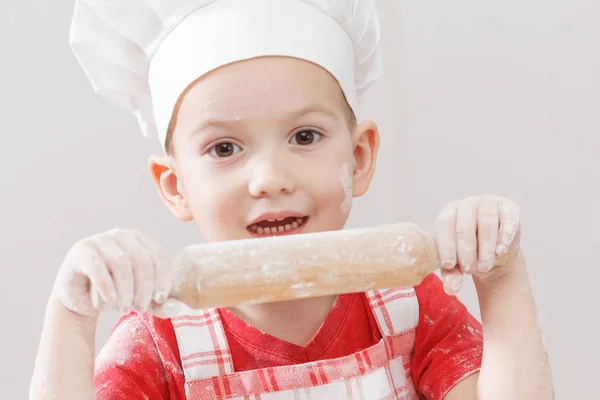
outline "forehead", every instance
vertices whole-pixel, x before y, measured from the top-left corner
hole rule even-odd
[[[303,60],[287,57],[263,57],[227,65],[211,72],[190,85],[182,95],[179,106],[179,118],[193,115],[200,118],[204,115],[214,118],[221,116],[243,118],[264,115],[273,116],[291,114],[306,108],[320,108],[343,116],[345,100],[337,80],[327,71],[321,67]]]

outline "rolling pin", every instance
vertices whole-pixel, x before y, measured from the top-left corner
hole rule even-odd
[[[441,267],[435,239],[412,223],[401,223],[374,227],[284,236],[278,236],[201,244],[186,247],[174,261],[176,272],[174,289],[171,297],[194,309],[200,309],[237,306],[243,304],[276,302],[302,298],[418,285],[428,274]]]

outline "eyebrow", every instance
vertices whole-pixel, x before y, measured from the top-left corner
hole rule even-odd
[[[322,114],[330,118],[335,119],[339,117],[334,111],[320,104],[312,104],[289,113],[289,118],[297,118],[305,116],[309,114]]]
[[[320,104],[315,103],[304,107],[280,114],[277,118],[283,120],[294,120],[312,114],[320,114],[325,116],[330,119],[337,119],[340,117],[334,111]],[[239,117],[232,117],[227,116],[223,117],[210,117],[204,118],[194,127],[193,134],[199,133],[209,128],[215,128],[226,129],[239,124],[242,123],[243,118]]]

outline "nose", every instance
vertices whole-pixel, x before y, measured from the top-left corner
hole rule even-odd
[[[253,197],[271,197],[282,193],[289,194],[294,192],[296,188],[296,178],[293,173],[291,167],[285,160],[280,157],[269,157],[269,159],[262,159],[254,164],[250,170],[249,191]]]

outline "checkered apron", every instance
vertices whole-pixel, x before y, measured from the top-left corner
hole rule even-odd
[[[222,323],[218,311],[213,309],[172,319],[184,370],[186,393],[189,400],[223,399],[248,400],[350,399],[381,400],[409,400],[418,399],[411,377],[410,362],[414,347],[419,308],[416,294],[413,288],[366,292],[383,339],[378,344],[348,356],[298,365],[282,366],[239,372],[235,372]]]

